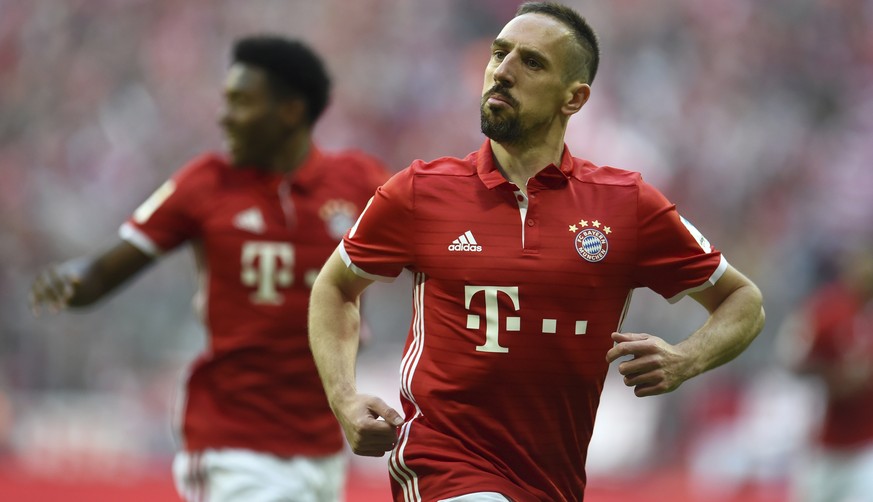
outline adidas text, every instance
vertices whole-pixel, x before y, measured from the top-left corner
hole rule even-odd
[[[448,251],[461,251],[478,252],[482,252],[482,245],[467,244],[453,243],[448,246]]]

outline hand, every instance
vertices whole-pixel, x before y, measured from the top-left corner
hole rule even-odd
[[[55,313],[67,308],[80,282],[79,276],[56,265],[51,265],[42,271],[33,282],[29,296],[29,304],[34,316],[39,316],[42,307],[47,307],[50,312]]]
[[[394,448],[397,437],[397,427],[403,424],[403,418],[399,413],[377,397],[361,394],[357,394],[336,408],[336,415],[342,427],[353,452],[358,455],[380,457]]]
[[[639,397],[658,395],[670,392],[677,388],[688,378],[685,374],[688,367],[688,360],[676,347],[653,335],[637,333],[623,333],[613,332],[612,337],[617,344],[607,352],[606,359],[610,363],[624,356],[631,355],[632,359],[621,362],[618,366],[619,373],[623,375],[625,386],[634,387],[634,394]]]

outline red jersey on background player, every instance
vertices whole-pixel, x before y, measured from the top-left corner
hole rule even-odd
[[[341,497],[345,461],[341,431],[328,405],[308,347],[306,319],[310,289],[321,266],[387,174],[379,162],[359,152],[323,153],[311,142],[311,129],[327,104],[330,81],[318,57],[301,43],[274,37],[250,37],[237,42],[225,88],[226,107],[221,121],[227,135],[230,158],[208,153],[190,162],[154,193],[120,229],[121,241],[108,251],[47,269],[33,284],[32,299],[35,309],[44,304],[55,307],[91,304],[161,255],[191,241],[201,276],[198,309],[208,333],[208,347],[192,366],[186,389],[182,436],[184,444],[173,469],[181,495],[194,501],[208,492],[210,500],[277,500],[309,495],[307,500],[334,501]]]
[[[811,502],[873,500],[873,250],[866,243],[851,248],[839,256],[837,277],[815,290],[797,311],[788,316],[779,333],[779,347],[793,370],[817,378],[824,386],[824,412],[817,436],[795,474],[792,500]]]
[[[575,501],[584,498],[586,452],[608,363],[632,355],[617,366],[638,397],[670,392],[687,379],[734,358],[754,339],[764,323],[761,296],[755,285],[727,263],[657,190],[642,182],[637,173],[603,167],[572,157],[563,142],[568,119],[587,102],[598,59],[597,39],[588,24],[573,10],[556,4],[526,3],[493,43],[490,63],[486,69],[481,114],[485,145],[464,159],[444,158],[429,163],[417,162],[385,183],[320,273],[312,292],[309,331],[313,353],[332,406],[355,453],[380,456],[391,450],[389,466],[395,501]],[[405,267],[414,273],[413,320],[401,365],[401,398],[405,420],[379,398],[356,393],[354,372],[357,341],[357,297],[372,281],[396,277]],[[677,346],[644,333],[617,333],[632,289],[646,286],[672,300],[689,294],[712,314],[705,325]]]

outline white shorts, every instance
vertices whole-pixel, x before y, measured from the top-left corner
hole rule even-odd
[[[186,502],[338,502],[343,500],[348,459],[344,452],[325,457],[306,457],[300,456],[287,458],[241,449],[209,449],[202,452],[178,452],[173,463],[173,475],[177,491]]]
[[[793,500],[800,502],[860,502],[873,501],[873,446],[869,446],[864,449],[853,452],[833,452],[818,450],[811,452],[801,463],[801,468],[796,474],[793,481]]]
[[[477,493],[472,493],[441,500],[440,502],[509,502],[511,500],[497,492],[475,492]]]

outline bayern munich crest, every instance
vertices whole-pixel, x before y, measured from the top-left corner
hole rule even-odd
[[[319,210],[319,215],[325,223],[327,232],[336,240],[340,240],[347,231],[352,227],[355,222],[357,213],[357,207],[351,202],[341,199],[333,199],[326,202]]]
[[[589,221],[583,219],[576,223],[569,225],[569,231],[574,234],[574,245],[579,255],[588,262],[596,263],[604,259],[608,252],[609,244],[607,237],[612,231],[610,227],[603,224],[598,220]]]

